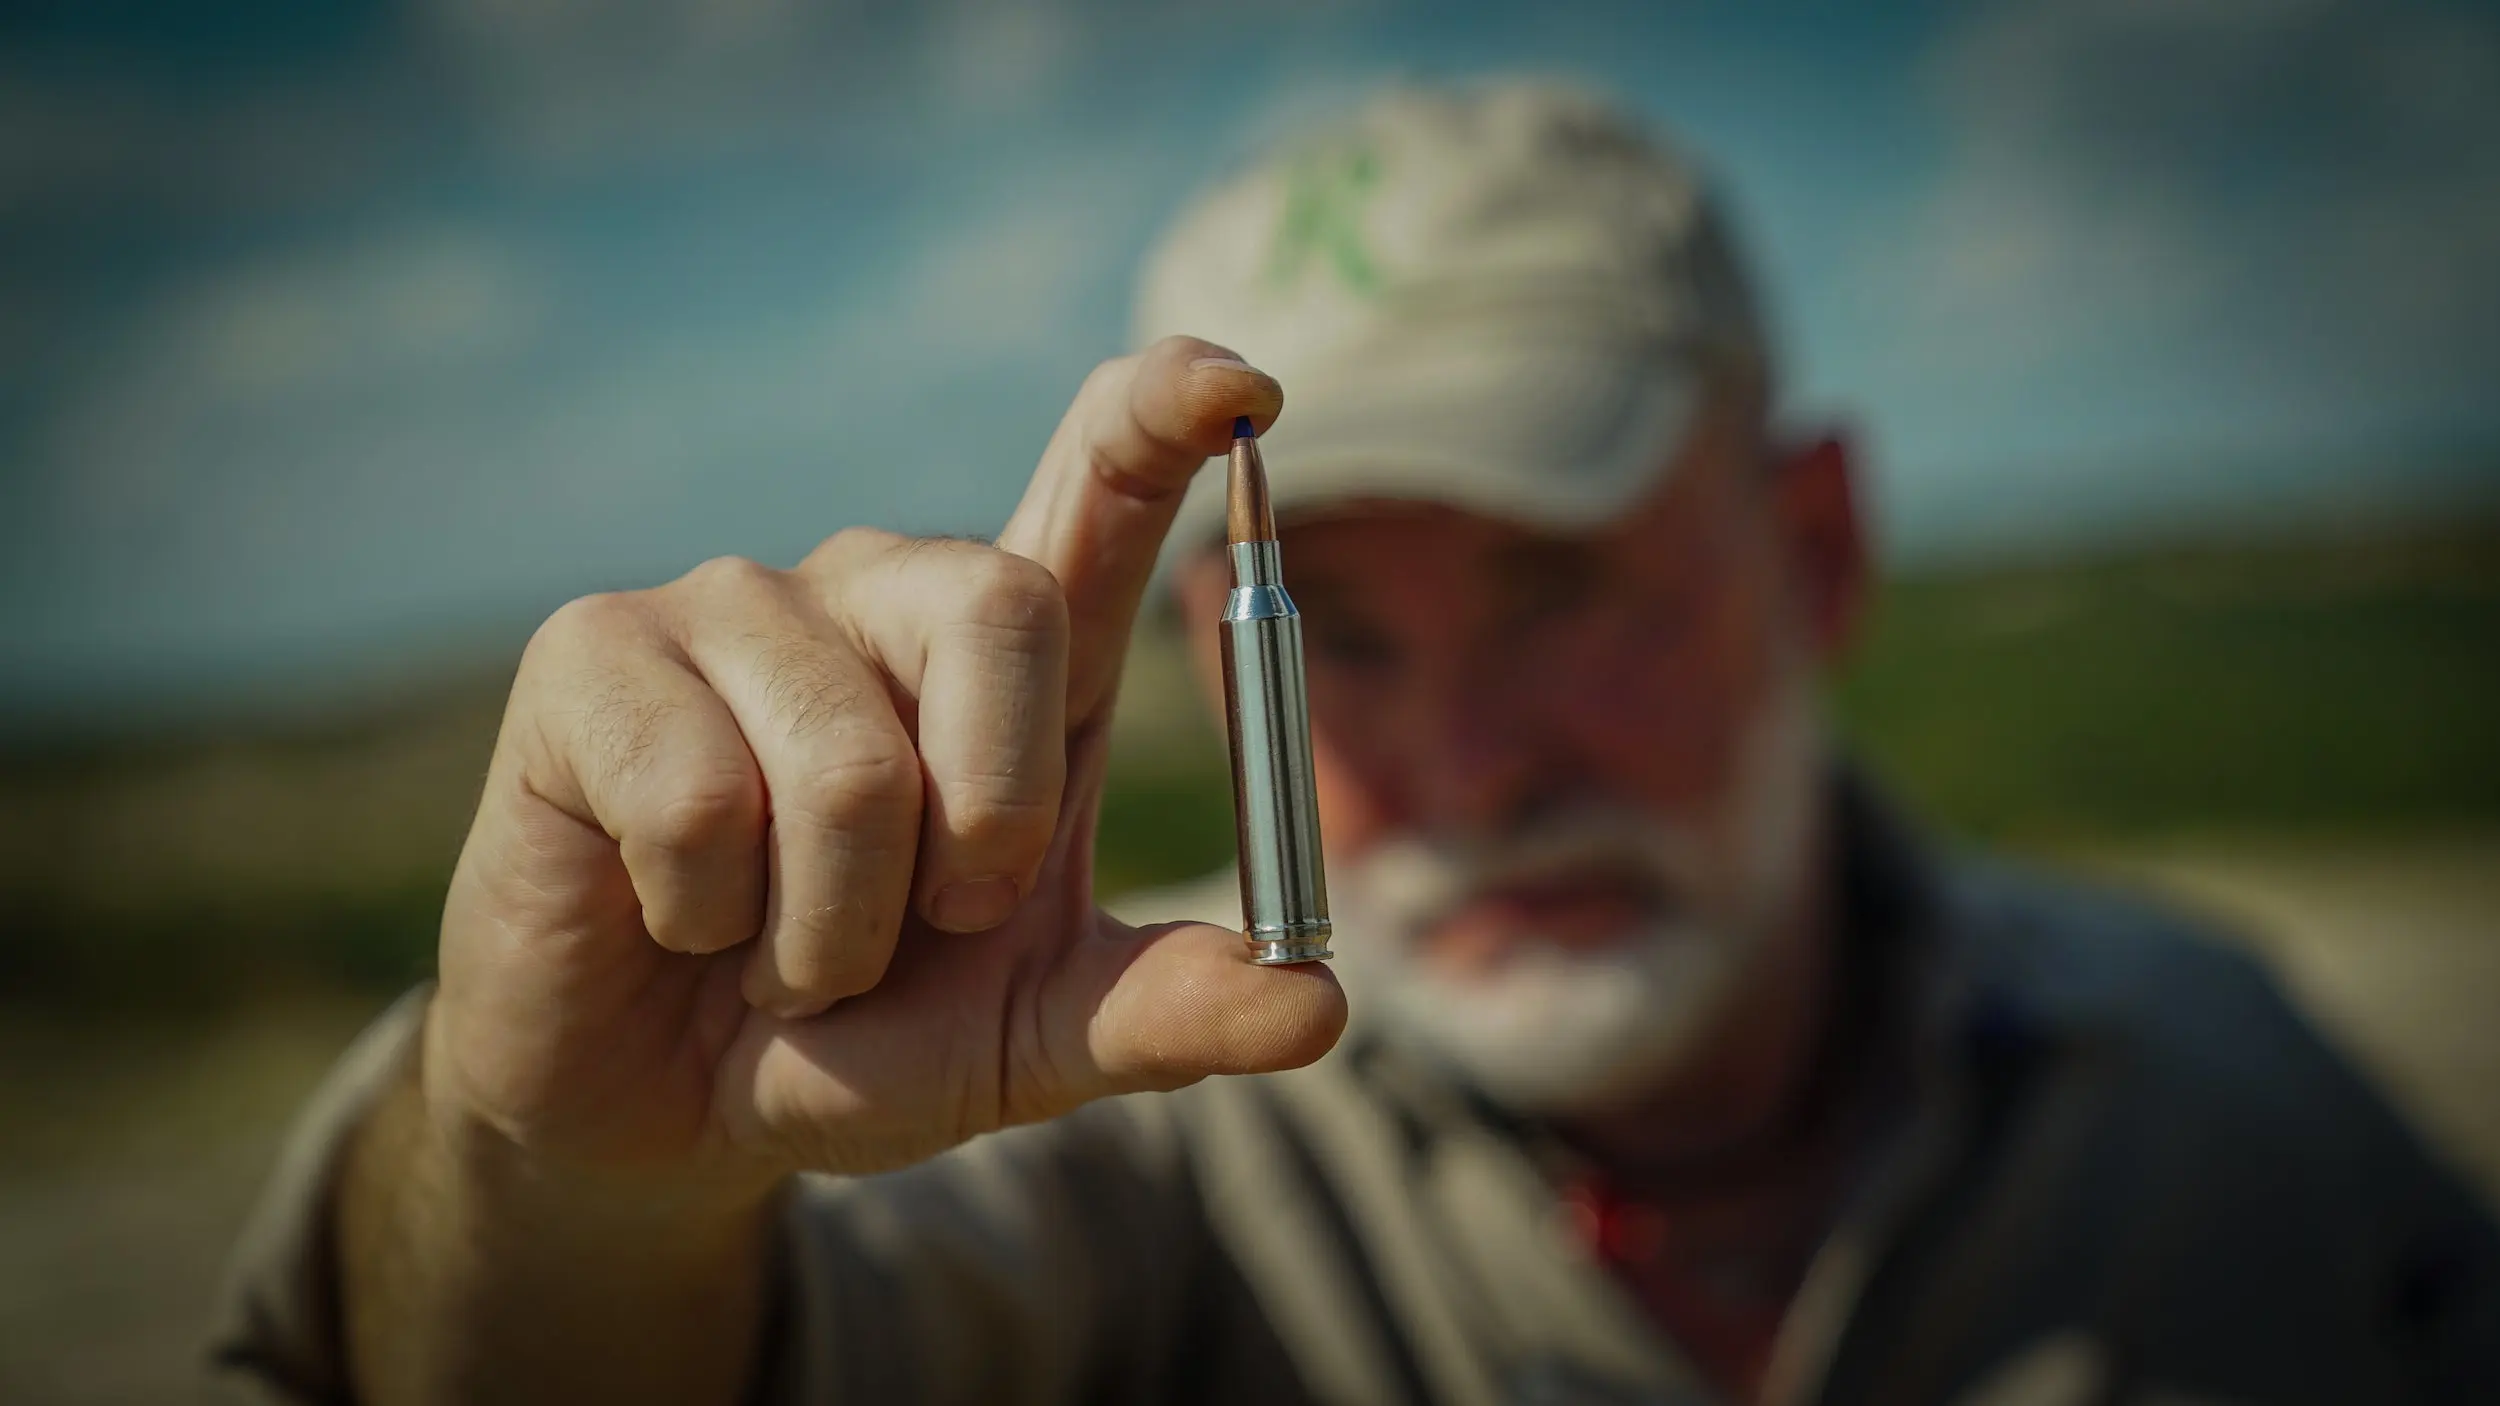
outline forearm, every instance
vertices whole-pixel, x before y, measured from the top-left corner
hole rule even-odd
[[[429,1110],[418,1060],[412,1060],[357,1133],[345,1159],[334,1208],[343,1344],[359,1400],[382,1406],[404,1403],[578,1400],[732,1403],[743,1399],[759,1369],[769,1297],[778,1190],[667,1194],[614,1180],[552,1175],[488,1133],[464,1129]]]

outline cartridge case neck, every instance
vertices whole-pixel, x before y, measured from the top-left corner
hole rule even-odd
[[[1282,587],[1280,546],[1275,540],[1232,542],[1228,547],[1233,587]]]

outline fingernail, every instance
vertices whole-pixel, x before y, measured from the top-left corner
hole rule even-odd
[[[1255,371],[1256,369],[1238,357],[1224,356],[1210,356],[1196,359],[1190,363],[1190,369],[1219,368],[1232,370]]]
[[[953,883],[938,891],[931,904],[931,921],[940,928],[957,932],[978,932],[997,926],[1012,914],[1020,900],[1018,887],[1012,878],[1003,875]]]

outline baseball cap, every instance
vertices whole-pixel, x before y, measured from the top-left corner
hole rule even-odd
[[[1287,410],[1262,443],[1279,512],[1368,497],[1441,502],[1556,528],[1597,524],[1622,512],[1654,481],[1690,428],[1716,368],[1768,361],[1757,307],[1694,164],[1599,96],[1553,82],[1512,80],[1457,88],[1397,87],[1288,140],[1190,205],[1149,257],[1139,285],[1134,329],[1139,344],[1182,332],[1226,345],[1284,384]],[[1176,551],[1211,541],[1223,516],[1221,475],[1198,476],[1171,534]]]

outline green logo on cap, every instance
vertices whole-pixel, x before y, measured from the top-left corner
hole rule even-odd
[[[1364,246],[1360,226],[1361,209],[1379,178],[1379,164],[1373,152],[1365,147],[1312,149],[1299,156],[1288,169],[1285,207],[1275,235],[1266,272],[1269,283],[1280,290],[1295,283],[1313,257],[1324,259],[1350,290],[1365,295],[1377,293],[1381,281],[1378,269]]]

